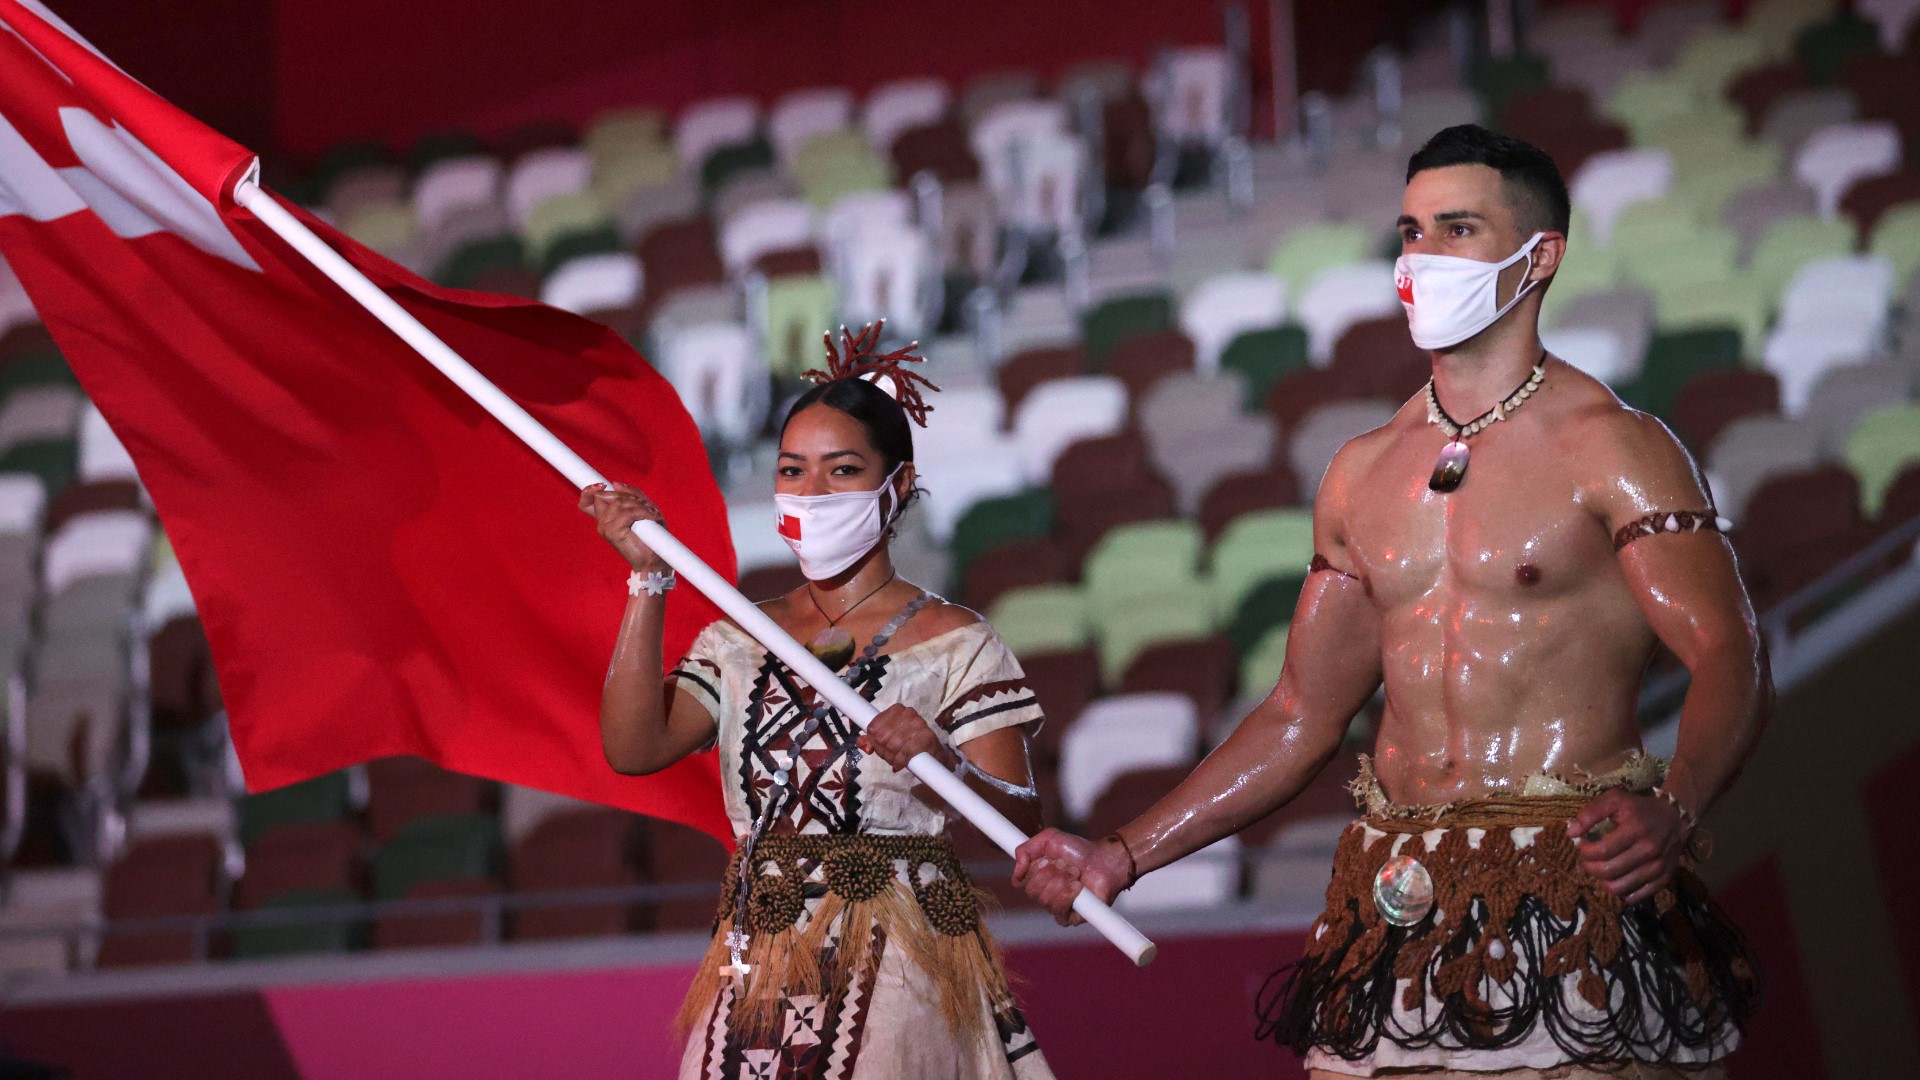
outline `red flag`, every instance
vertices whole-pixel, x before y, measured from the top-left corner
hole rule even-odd
[[[177,552],[205,625],[249,789],[265,790],[384,755],[419,754],[447,767],[682,821],[728,838],[712,757],[696,758],[651,778],[621,778],[604,764],[598,733],[598,692],[626,596],[624,567],[575,507],[577,492],[448,381],[232,201],[234,185],[255,170],[254,155],[185,115],[110,64],[34,1],[0,0],[0,246],[90,396],[130,451]],[[303,214],[309,227],[595,466],[648,492],[677,536],[729,579],[735,570],[724,510],[696,428],[672,389],[610,329],[536,303],[433,286]],[[718,612],[692,588],[673,593],[666,629],[670,663]]]

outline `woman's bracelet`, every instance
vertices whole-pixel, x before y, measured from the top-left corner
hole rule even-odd
[[[990,774],[979,768],[956,747],[946,747],[956,760],[953,770],[965,777],[969,775],[974,776],[995,790],[1012,797],[1024,800],[1034,800],[1038,798],[1037,788],[1030,771],[1027,785],[1017,785]]]
[[[643,593],[652,596],[661,596],[675,587],[677,583],[677,577],[671,569],[663,573],[658,571],[643,572],[635,570],[627,578],[627,588],[629,595],[637,597]]]

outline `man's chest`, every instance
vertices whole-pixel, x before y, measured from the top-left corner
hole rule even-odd
[[[1583,503],[1576,472],[1548,447],[1503,431],[1473,439],[1464,482],[1450,492],[1431,491],[1427,483],[1444,440],[1434,429],[1422,429],[1397,438],[1367,467],[1349,498],[1347,541],[1376,599],[1389,605],[1426,596],[1437,586],[1450,585],[1484,595],[1544,596],[1569,590],[1613,562],[1605,527]]]

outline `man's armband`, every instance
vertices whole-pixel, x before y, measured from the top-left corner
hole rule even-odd
[[[1616,552],[1645,537],[1666,533],[1684,533],[1706,531],[1727,533],[1733,524],[1710,509],[1705,511],[1675,511],[1650,513],[1623,526],[1614,533],[1614,548]]]

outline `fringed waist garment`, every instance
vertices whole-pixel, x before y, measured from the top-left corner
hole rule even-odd
[[[730,1022],[735,1031],[764,1031],[776,1023],[783,998],[813,994],[835,1001],[856,983],[869,981],[883,950],[898,949],[931,979],[940,1013],[956,1033],[978,1022],[982,991],[997,1018],[1019,1017],[998,950],[980,918],[980,899],[945,835],[777,834],[759,836],[746,869],[738,851],[728,868],[713,939],[680,1015],[682,1030],[693,1028],[723,988],[731,992]],[[749,942],[743,957],[749,969],[743,977],[729,973],[728,938],[743,930]],[[751,872],[745,911],[736,910],[743,872]]]
[[[1599,790],[1559,785],[1568,793],[1502,795],[1431,808],[1390,806],[1365,769],[1356,790],[1370,811],[1340,837],[1325,911],[1309,932],[1302,960],[1276,974],[1261,995],[1261,1034],[1306,1055],[1316,1067],[1368,1075],[1375,1068],[1453,1067],[1482,1070],[1619,1063],[1703,1064],[1725,1056],[1737,1042],[1739,1025],[1759,1007],[1759,967],[1745,942],[1688,866],[1657,895],[1630,907],[1585,869],[1565,826]],[[1624,786],[1644,791],[1657,776]]]

